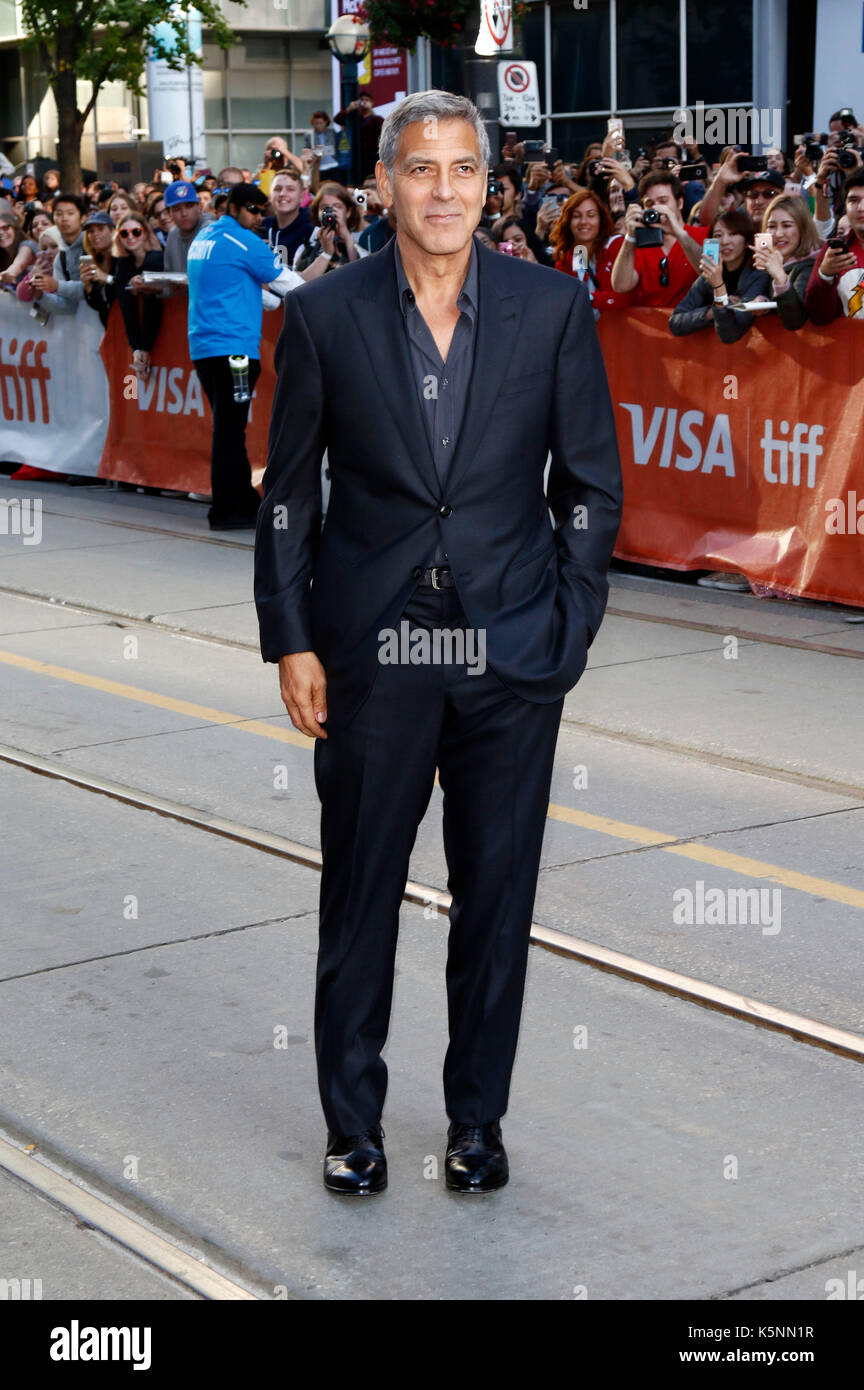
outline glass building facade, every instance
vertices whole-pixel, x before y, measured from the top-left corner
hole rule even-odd
[[[604,136],[609,115],[622,116],[630,153],[673,125],[676,111],[700,101],[716,108],[785,107],[787,0],[589,0],[585,9],[574,9],[573,0],[530,0],[515,53],[537,64],[542,116],[540,128],[519,130],[520,138],[543,137],[567,159],[579,159],[587,143]],[[239,41],[226,52],[203,36],[203,82],[206,161],[215,171],[229,163],[252,169],[259,167],[267,138],[280,133],[299,152],[314,108],[334,109],[332,61],[325,35],[331,19],[331,0],[250,0],[242,6],[225,1],[223,9]],[[17,44],[15,0],[0,0],[0,147],[15,164],[40,154],[53,157],[56,126],[53,99],[35,53]],[[103,91],[84,138],[83,163],[95,168],[95,144],[147,136],[147,102],[116,85]],[[409,64],[409,91],[428,85],[463,90],[461,55],[421,42]],[[81,83],[79,101],[87,100],[87,84]]]
[[[520,138],[543,138],[567,159],[580,159],[587,144],[604,136],[608,116],[621,116],[630,152],[673,125],[675,112],[701,101],[706,107],[737,108],[754,105],[754,5],[764,5],[771,0],[589,0],[585,9],[574,9],[573,0],[534,0],[521,24],[520,41],[513,54],[536,63],[542,119],[541,127],[518,130]],[[458,59],[442,49],[431,51],[431,85],[451,87],[458,74]]]

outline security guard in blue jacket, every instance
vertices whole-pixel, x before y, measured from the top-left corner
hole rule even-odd
[[[252,484],[245,438],[251,396],[260,372],[260,345],[264,286],[281,296],[304,282],[298,274],[284,268],[281,260],[256,233],[267,204],[266,196],[254,185],[238,184],[231,188],[224,217],[204,226],[189,248],[187,265],[189,300],[188,332],[190,356],[212,410],[211,484],[212,504],[207,516],[211,530],[254,528],[260,496]],[[246,399],[235,399],[235,379],[229,362],[230,358],[248,358]]]

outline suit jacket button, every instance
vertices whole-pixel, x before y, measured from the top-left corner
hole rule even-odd
[[[422,578],[423,571],[421,567],[417,566],[412,570],[412,577],[414,580],[418,580]]]
[[[445,504],[439,510],[439,516],[446,518],[450,516],[452,512],[452,506]]]

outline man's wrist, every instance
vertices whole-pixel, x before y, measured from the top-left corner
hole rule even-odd
[[[624,242],[634,245],[636,244],[636,237],[628,232],[624,236]]]

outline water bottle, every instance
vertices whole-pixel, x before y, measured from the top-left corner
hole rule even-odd
[[[250,399],[248,372],[249,360],[247,355],[233,355],[228,358],[233,387],[233,400],[238,403],[247,403]]]

